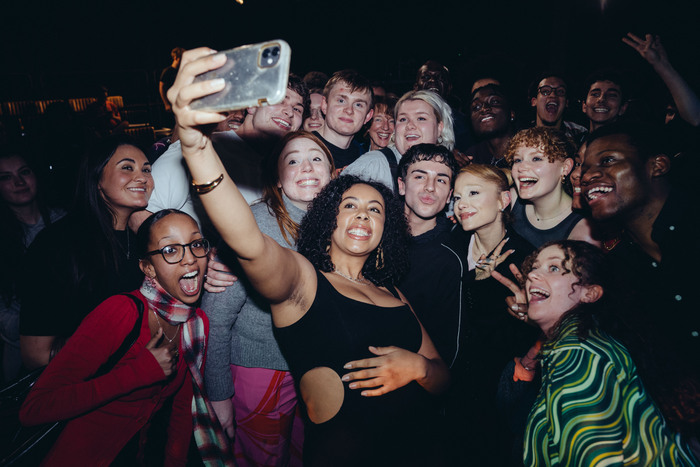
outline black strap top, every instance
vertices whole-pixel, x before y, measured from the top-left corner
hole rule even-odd
[[[527,218],[525,209],[527,204],[518,197],[511,211],[513,219],[512,227],[518,234],[537,248],[549,241],[554,241],[567,239],[573,229],[583,217],[579,213],[572,212],[557,225],[549,229],[539,229],[532,225]]]

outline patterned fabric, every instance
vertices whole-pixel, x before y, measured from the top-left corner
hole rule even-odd
[[[235,414],[236,432],[233,451],[238,467],[269,467],[280,466],[299,467],[303,465],[302,457],[303,435],[303,420],[297,404],[297,397],[292,376],[289,372],[262,368],[250,368],[230,364],[235,390],[232,400]]]
[[[148,301],[150,307],[156,311],[164,320],[173,325],[183,322],[180,345],[184,352],[183,356],[193,377],[193,390],[192,411],[194,426],[194,435],[200,454],[205,465],[210,466],[219,465],[230,466],[234,465],[227,439],[204,390],[203,378],[201,372],[206,349],[206,338],[203,320],[196,315],[196,307],[191,307],[180,302],[172,297],[154,280],[146,275],[140,291]]]
[[[623,346],[602,331],[593,330],[583,342],[575,335],[578,323],[574,318],[563,324],[561,334],[555,341],[545,344],[542,350],[542,386],[529,416],[525,440],[524,462],[526,466],[555,465],[569,466],[630,465],[698,465],[698,461],[694,458],[680,438],[669,429],[661,413],[647,394],[637,373],[636,366]]]

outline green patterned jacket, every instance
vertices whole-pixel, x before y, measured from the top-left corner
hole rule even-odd
[[[675,466],[700,465],[677,435],[669,429],[661,413],[646,392],[638,375],[636,367],[625,347],[604,332],[594,329],[582,342],[575,333],[579,322],[573,318],[562,324],[560,336],[542,347],[542,385],[529,416],[525,437],[524,461],[526,466],[607,466],[612,465]]]

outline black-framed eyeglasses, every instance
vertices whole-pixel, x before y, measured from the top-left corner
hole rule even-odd
[[[186,247],[189,248],[193,256],[200,258],[207,256],[211,248],[208,240],[204,238],[200,238],[187,244],[173,244],[167,245],[160,249],[147,252],[145,256],[149,256],[160,253],[165,261],[170,264],[178,264],[184,257]]]
[[[556,97],[566,97],[567,92],[566,87],[562,86],[558,87],[554,87],[547,85],[545,85],[538,88],[539,93],[546,97],[549,96],[553,91]]]

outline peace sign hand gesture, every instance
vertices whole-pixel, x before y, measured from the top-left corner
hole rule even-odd
[[[526,293],[520,286],[496,271],[492,271],[491,276],[503,285],[507,287],[514,295],[506,299],[509,314],[527,323],[527,313],[528,309]],[[517,266],[513,264],[510,264],[510,269],[518,282],[522,283],[522,275]]]

